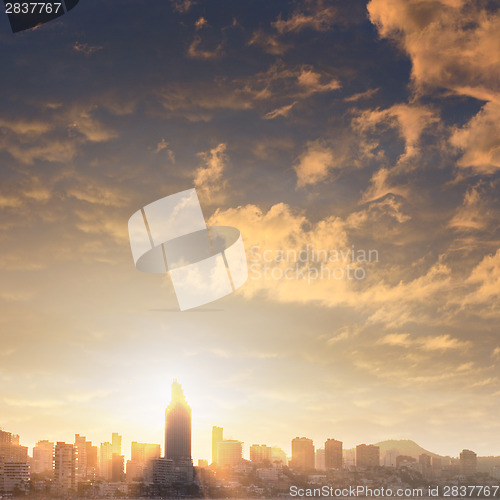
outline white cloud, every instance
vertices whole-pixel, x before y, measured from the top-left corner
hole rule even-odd
[[[224,191],[227,183],[223,178],[223,173],[226,166],[227,159],[226,152],[227,147],[225,143],[221,143],[216,147],[205,153],[199,153],[205,164],[197,169],[194,176],[194,185],[199,196],[207,203],[219,203],[223,201],[225,197]]]

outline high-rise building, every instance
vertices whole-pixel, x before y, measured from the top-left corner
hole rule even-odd
[[[436,457],[432,456],[431,459],[431,465],[432,471],[434,476],[438,476],[441,475],[442,469],[443,468],[442,464],[442,460],[440,457]]]
[[[127,482],[140,481],[144,478],[144,471],[149,461],[153,459],[160,458],[161,454],[160,444],[140,443],[134,441],[131,445],[131,460],[127,461]]]
[[[87,472],[87,454],[86,437],[75,433],[75,443],[74,443],[76,459],[76,479],[85,479]]]
[[[477,457],[476,453],[470,450],[464,449],[460,454],[460,470],[461,474],[465,476],[469,476],[474,475],[477,471]]]
[[[243,443],[239,441],[235,440],[224,440],[217,443],[217,460],[216,462],[219,467],[232,467],[237,465],[241,463],[242,457],[242,447]]]
[[[217,463],[217,446],[219,442],[223,441],[223,427],[213,426],[212,429],[212,463],[215,464]]]
[[[53,468],[54,443],[47,440],[40,440],[33,448],[33,457],[31,465],[31,472],[36,474],[51,473]]]
[[[399,450],[395,449],[386,450],[383,461],[383,465],[386,467],[394,467],[394,469],[397,465],[396,461],[398,456],[400,455]]]
[[[6,493],[12,493],[16,490],[21,491],[27,494],[29,490],[30,474],[30,467],[29,463],[23,462],[5,462],[3,465],[3,491]]]
[[[343,442],[333,439],[328,439],[325,443],[325,469],[342,469],[343,446]]]
[[[76,475],[77,479],[95,479],[97,471],[97,447],[92,445],[91,441],[87,441],[85,436],[80,436],[79,434],[75,434],[75,439],[76,469]]]
[[[28,447],[20,446],[19,441],[19,435],[15,435],[9,432],[4,431],[0,429],[0,456],[4,457],[5,462],[9,462],[28,463]]]
[[[152,458],[160,458],[161,453],[160,444],[143,443],[139,443],[134,441],[131,444],[131,460],[145,464]]]
[[[100,444],[100,476],[109,482],[111,480],[112,472],[112,444],[109,442],[105,442]]]
[[[95,479],[98,475],[98,469],[99,465],[98,456],[98,447],[92,444],[91,442],[87,441],[86,445],[87,451],[87,479]]]
[[[63,442],[57,442],[54,453],[54,484],[57,490],[67,491],[75,489],[76,481],[76,458],[74,446],[71,444],[67,444]]]
[[[165,458],[175,460],[191,460],[191,410],[185,398],[181,385],[175,379],[172,384],[171,393],[171,401],[166,410],[165,425]]]
[[[108,463],[108,474],[109,472],[109,467],[111,468],[110,479],[113,482],[121,482],[125,479],[124,470],[124,457],[121,452],[122,448],[122,436],[117,432],[112,433],[111,450],[111,464]]]
[[[312,440],[304,437],[297,437],[292,440],[292,453],[291,468],[304,471],[313,470],[315,466],[315,458],[314,445]]]
[[[380,465],[380,450],[379,446],[362,444],[357,446],[356,447],[356,467],[376,467]]]
[[[122,436],[118,433],[114,432],[116,433],[112,433],[112,454],[120,455],[122,454],[121,450],[122,442]]]
[[[112,454],[111,475],[111,482],[121,482],[125,479],[124,472],[124,456],[114,453]]]
[[[19,445],[19,435],[14,435],[10,432],[4,431],[0,428],[0,445],[6,444],[10,444]]]
[[[198,468],[207,468],[209,465],[208,460],[204,459],[198,459]]]
[[[250,460],[253,462],[258,463],[271,462],[272,451],[271,447],[263,444],[261,445],[255,444],[250,446]]]
[[[315,469],[318,470],[324,470],[326,469],[325,462],[325,449],[316,449],[315,454]]]
[[[144,466],[138,462],[131,460],[127,460],[126,465],[126,481],[129,483],[136,482],[140,482],[144,480]]]
[[[132,441],[131,450],[131,460],[127,461],[127,482],[140,481],[144,479],[144,473],[147,466],[150,461],[156,458],[160,458],[161,453],[160,444],[143,443],[139,443],[136,441]]]
[[[166,458],[154,458],[149,461],[145,471],[145,483],[147,484],[159,486],[165,486],[173,482],[176,478],[174,461]]]
[[[354,449],[348,449],[343,451],[343,462],[345,467],[347,468],[354,467],[356,463],[356,450]]]

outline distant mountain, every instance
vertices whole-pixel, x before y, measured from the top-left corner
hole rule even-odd
[[[380,456],[382,460],[386,452],[386,451],[395,449],[398,450],[399,454],[413,457],[418,459],[421,454],[425,454],[438,458],[443,458],[442,456],[424,449],[412,440],[386,440],[374,444],[380,448]]]
[[[432,456],[430,457],[442,458],[442,456],[424,449],[412,440],[386,440],[374,444],[379,447],[381,456],[382,458],[387,450],[398,449],[399,454],[413,457],[417,459],[422,454],[426,454]]]
[[[380,456],[382,460],[386,452],[386,451],[395,449],[398,450],[399,454],[413,457],[418,459],[421,454],[426,454],[438,458],[448,458],[429,451],[423,448],[413,441],[411,440],[385,440],[374,444],[380,448]],[[477,464],[478,472],[490,472],[493,467],[500,467],[500,456],[489,456],[487,457],[477,456]],[[351,451],[355,451],[354,447]]]

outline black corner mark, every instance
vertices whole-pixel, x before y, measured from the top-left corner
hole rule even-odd
[[[32,0],[3,0],[6,13],[8,17],[13,34],[14,33],[34,28],[60,17],[73,8],[78,4],[79,0],[46,0],[41,2]]]
[[[72,9],[78,4],[79,0],[65,0],[66,10],[67,11],[68,11]]]

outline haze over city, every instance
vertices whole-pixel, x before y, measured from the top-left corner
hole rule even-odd
[[[308,437],[296,437],[291,440],[291,457],[279,447],[256,443],[250,446],[249,460],[243,459],[243,443],[236,439],[228,439],[222,427],[213,425],[211,435],[211,458],[198,460],[195,467],[192,457],[192,411],[180,383],[174,379],[171,388],[171,399],[165,411],[165,435],[163,453],[160,444],[132,441],[130,459],[124,460],[121,435],[116,432],[111,433],[111,440],[95,445],[85,436],[75,434],[73,443],[39,440],[29,456],[28,449],[20,444],[20,436],[0,429],[0,492],[9,498],[22,496],[60,498],[173,498],[195,497],[210,498],[252,497],[267,498],[305,496],[347,497],[351,496],[384,497],[437,497],[441,491],[445,498],[452,493],[473,496],[494,497],[500,489],[500,457],[478,457],[474,451],[463,449],[458,458],[442,457],[426,450],[409,440],[387,441],[374,445],[358,444],[355,449],[344,449],[342,440],[327,438],[321,449]]]

